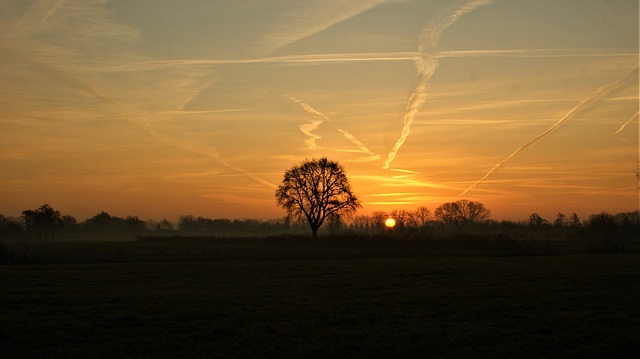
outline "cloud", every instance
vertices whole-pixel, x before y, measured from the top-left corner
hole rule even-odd
[[[482,177],[457,196],[459,197],[463,196],[500,168],[506,162],[528,147],[548,136],[576,114],[584,110],[611,93],[627,84],[630,81],[638,78],[639,70],[638,65],[625,72],[623,76],[619,79],[603,86],[598,89],[588,97],[584,99],[570,110],[552,126],[528,142],[519,147],[508,156],[495,165]]]
[[[38,101],[47,103],[47,113],[42,115],[58,124],[63,124],[68,127],[75,126],[69,119],[69,108],[79,111],[85,110],[85,118],[76,115],[73,121],[96,122],[95,126],[107,126],[97,123],[107,118],[123,121],[143,130],[152,138],[167,146],[211,159],[216,163],[272,189],[277,187],[268,181],[250,172],[232,165],[223,159],[214,147],[199,144],[180,136],[177,125],[161,131],[154,125],[159,121],[170,125],[172,115],[185,113],[189,103],[215,82],[210,68],[187,67],[169,68],[169,72],[162,67],[145,67],[144,64],[153,63],[147,56],[135,51],[135,43],[141,39],[137,30],[119,20],[101,0],[72,1],[58,0],[47,2],[37,2],[20,17],[10,34],[0,35],[10,40],[0,42],[0,50],[3,54],[3,75],[8,73],[0,93],[13,95],[11,103],[16,111],[31,112],[31,103]],[[101,76],[101,69],[117,68],[123,64],[142,64],[134,66],[136,72],[125,76]],[[96,99],[102,106],[87,102],[87,98]]]

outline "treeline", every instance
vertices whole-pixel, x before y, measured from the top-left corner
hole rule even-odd
[[[453,238],[462,233],[486,238],[498,236],[519,240],[588,239],[620,240],[629,239],[640,239],[640,211],[611,214],[604,212],[592,215],[582,221],[575,212],[569,215],[558,213],[555,218],[547,219],[533,212],[526,221],[517,222],[492,220],[488,209],[478,202],[460,200],[443,204],[432,211],[425,207],[419,207],[414,210],[396,210],[389,212],[375,212],[368,216],[360,215],[346,221],[334,218],[320,229],[321,236],[408,240]],[[225,237],[256,237],[309,235],[308,223],[288,223],[284,218],[267,220],[249,219],[212,219],[200,216],[182,215],[175,223],[165,219],[160,221],[142,220],[136,216],[117,217],[104,212],[80,222],[70,215],[63,214],[46,204],[34,210],[25,210],[19,218],[6,217],[0,214],[0,238],[48,241],[59,239],[88,239],[127,240],[142,236]],[[396,221],[393,228],[385,227],[385,221],[391,217]]]
[[[113,216],[103,211],[85,220],[80,222],[70,215],[62,214],[49,205],[45,204],[34,210],[25,210],[19,218],[7,217],[0,213],[0,239],[24,239],[45,241],[60,239],[83,239],[128,240],[145,235],[176,236],[174,235],[192,236],[247,237],[305,233],[306,227],[300,224],[285,223],[285,219],[277,219],[264,221],[255,219],[234,220],[224,219],[211,219],[200,216],[186,215],[180,216],[177,223],[173,223],[166,219],[160,221],[148,220],[142,220],[136,216],[129,216],[123,217]]]

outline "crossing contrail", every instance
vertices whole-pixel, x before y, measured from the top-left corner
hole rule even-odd
[[[417,80],[414,89],[407,102],[406,109],[403,118],[403,126],[401,134],[393,148],[389,153],[384,165],[383,169],[388,169],[390,164],[395,158],[398,152],[410,134],[411,126],[416,114],[420,109],[426,100],[426,93],[429,81],[435,72],[439,64],[439,59],[437,47],[443,31],[455,23],[462,15],[471,11],[484,4],[489,4],[492,0],[473,0],[465,3],[453,11],[436,20],[422,30],[419,39],[418,53],[419,55],[415,60],[417,71]]]
[[[552,126],[528,142],[518,148],[505,158],[492,167],[485,175],[462,192],[458,197],[460,197],[464,195],[483,181],[496,171],[507,161],[515,156],[524,149],[546,137],[559,128],[564,123],[579,112],[623,86],[630,81],[638,78],[639,70],[638,66],[636,66],[626,71],[622,77],[615,81],[605,85],[598,89],[588,97],[584,99],[569,111]]]

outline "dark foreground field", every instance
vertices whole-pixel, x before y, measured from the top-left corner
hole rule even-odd
[[[22,357],[292,357],[503,357],[640,358],[640,254],[601,254],[594,255],[527,257],[450,257],[232,261],[20,265],[0,267],[0,355],[5,358]]]

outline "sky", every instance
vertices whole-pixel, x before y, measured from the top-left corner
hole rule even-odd
[[[364,206],[357,214],[426,207],[432,210],[443,203],[463,199],[482,202],[497,220],[525,220],[535,212],[552,221],[558,212],[586,216],[603,211],[613,213],[638,210],[639,168],[638,118],[639,2],[635,0],[473,0],[469,1],[419,0],[236,0],[230,1],[186,0],[0,0],[0,214],[13,216],[46,203],[81,220],[106,210],[111,215],[173,220],[187,214],[216,218],[277,218],[286,215],[276,204],[274,194],[285,170],[305,159],[325,157],[340,162]]]

